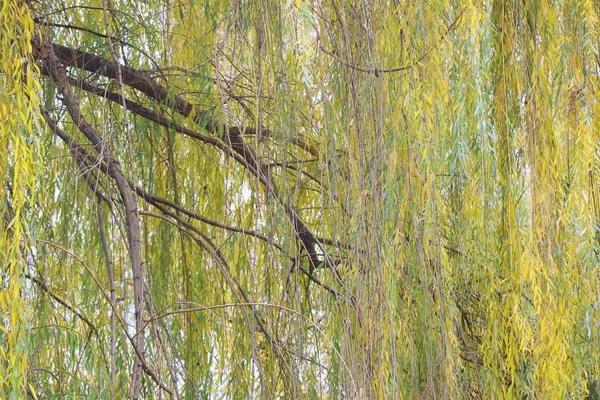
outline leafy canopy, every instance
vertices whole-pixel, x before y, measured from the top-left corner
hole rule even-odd
[[[4,398],[363,398],[598,398],[600,266],[598,19],[597,1],[397,1],[93,0],[89,1],[3,0],[0,6],[0,314],[0,396]]]

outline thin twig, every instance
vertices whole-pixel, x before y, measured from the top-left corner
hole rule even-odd
[[[321,51],[329,55],[345,66],[355,70],[367,73],[371,73],[378,77],[382,73],[392,73],[404,71],[412,68],[428,56],[433,49],[437,47],[437,44],[424,52],[422,56],[417,59],[418,60],[402,66],[384,69],[385,68],[366,68],[355,65],[342,59],[337,55],[321,46],[319,47]],[[448,27],[439,40],[438,45],[454,27],[465,11],[463,9],[458,16]]]

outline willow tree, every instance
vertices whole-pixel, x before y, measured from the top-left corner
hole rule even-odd
[[[0,250],[1,263],[0,396],[4,398],[480,398],[596,398],[600,363],[600,107],[598,1],[492,1],[204,0],[92,1],[3,0],[0,6]]]

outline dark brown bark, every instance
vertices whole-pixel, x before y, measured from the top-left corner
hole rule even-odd
[[[100,136],[82,115],[78,101],[73,95],[64,67],[54,52],[54,47],[48,40],[40,39],[40,35],[34,35],[32,41],[35,56],[44,61],[52,78],[55,82],[64,103],[73,121],[80,130],[94,146],[95,150],[105,159],[110,176],[114,179],[122,198],[125,210],[125,225],[127,233],[133,280],[134,301],[136,325],[136,329],[141,329],[144,325],[144,294],[143,275],[141,255],[142,245],[139,218],[137,204],[137,197],[134,193],[120,167],[119,163],[114,157],[110,148]],[[138,399],[141,388],[141,376],[144,364],[143,360],[144,354],[145,337],[142,333],[136,337],[135,344],[138,350],[136,357],[131,385],[131,395],[133,399]]]
[[[115,303],[107,293],[101,288],[110,305],[113,312],[123,329],[124,334],[132,345],[135,352],[142,365],[141,368],[160,388],[169,393],[172,399],[176,394],[169,388],[163,384],[155,372],[147,363],[141,351],[137,346],[135,339],[128,333],[126,325],[118,315],[115,307]],[[77,148],[81,152],[83,160],[89,160],[98,167],[98,170],[107,175],[110,176],[109,169],[107,165],[101,160],[86,151],[81,144],[79,144],[58,127],[57,123],[50,118],[46,113],[42,112],[49,126],[58,137],[71,147]],[[77,158],[74,154],[73,158]],[[50,242],[45,242],[50,244]]]
[[[187,117],[195,113],[195,121],[208,132],[222,136],[222,141],[214,137],[203,135],[182,126],[174,122],[169,118],[128,99],[122,99],[122,95],[112,92],[106,91],[86,82],[72,80],[73,85],[77,81],[76,86],[91,93],[108,99],[120,105],[125,104],[128,110],[163,126],[168,127],[195,139],[215,146],[242,164],[248,171],[262,182],[268,193],[278,199],[289,218],[297,237],[309,256],[309,265],[311,271],[321,264],[316,249],[320,248],[324,257],[324,264],[330,267],[335,267],[326,250],[303,220],[296,210],[281,197],[272,182],[266,168],[260,161],[253,149],[246,144],[243,138],[243,134],[255,134],[256,130],[251,127],[226,126],[212,118],[209,112],[196,109],[188,102],[179,96],[169,93],[165,87],[155,82],[143,71],[119,64],[112,61],[90,53],[53,43],[52,47],[59,60],[65,65],[71,66],[101,75],[113,79],[118,79],[118,72],[120,67],[122,81],[126,85],[141,92],[151,99],[169,105],[182,115]],[[239,157],[230,153],[232,149]],[[262,130],[263,135],[269,130]]]

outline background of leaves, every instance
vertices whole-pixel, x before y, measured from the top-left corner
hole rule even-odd
[[[106,77],[70,67],[66,74],[129,98],[193,130],[222,139],[222,133],[206,131],[196,116],[256,130],[243,138],[267,168],[279,195],[268,192],[258,179],[219,149],[124,111],[121,105],[73,87],[84,115],[112,149],[126,176],[147,192],[181,206],[167,213],[139,197],[146,293],[145,357],[159,378],[177,396],[188,398],[576,398],[594,395],[598,365],[599,281],[598,186],[598,1],[274,1],[98,1],[72,2],[3,0],[0,12],[0,201],[1,311],[0,394],[8,398],[128,397],[135,353],[116,317],[122,319],[130,335],[136,334],[131,269],[122,209],[115,183],[90,164],[96,187],[113,200],[113,209],[98,201],[66,145],[44,125],[40,104],[63,131],[83,144],[87,141],[64,109],[55,84],[43,73],[30,43],[36,34],[135,68],[196,106],[193,115],[184,115]],[[297,211],[335,263],[314,268],[283,203]],[[259,233],[261,238],[189,218],[182,209],[223,224]],[[141,397],[160,398],[167,396],[144,374]],[[102,249],[101,223],[108,239],[109,250]],[[113,284],[115,312],[103,292],[110,293]]]

